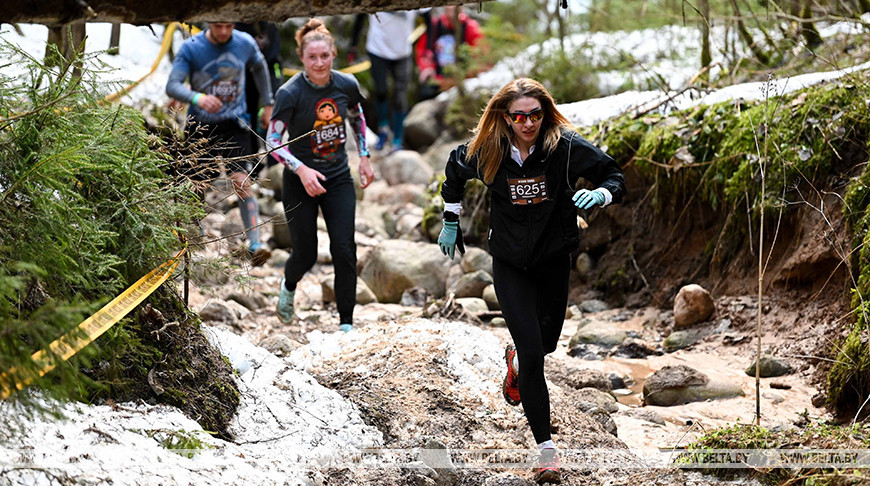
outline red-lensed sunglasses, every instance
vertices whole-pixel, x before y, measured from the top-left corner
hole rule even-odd
[[[524,124],[527,118],[533,123],[535,123],[542,119],[543,115],[543,110],[539,108],[528,112],[509,112],[508,116],[511,122],[517,124]]]

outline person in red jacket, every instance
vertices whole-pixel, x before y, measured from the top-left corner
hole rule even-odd
[[[446,68],[457,61],[457,47],[455,31],[453,25],[457,16],[462,30],[461,42],[473,47],[482,47],[483,33],[478,22],[465,14],[460,6],[447,6],[441,15],[432,17],[426,31],[417,42],[415,49],[415,60],[418,68],[420,87],[419,97],[421,101],[436,96],[439,92],[452,86],[453,82],[450,78],[444,76]]]

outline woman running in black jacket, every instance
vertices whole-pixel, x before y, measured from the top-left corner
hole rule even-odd
[[[554,351],[562,330],[567,302],[571,252],[580,246],[576,211],[620,201],[625,193],[624,175],[613,159],[572,130],[572,125],[556,108],[553,98],[538,81],[521,77],[504,86],[489,102],[475,129],[472,140],[452,151],[445,170],[446,176],[441,192],[445,205],[443,228],[438,240],[443,253],[453,258],[455,249],[464,252],[459,217],[466,182],[473,177],[482,180],[492,193],[488,242],[493,261],[493,275],[496,294],[513,341],[505,351],[507,374],[502,384],[504,398],[511,405],[522,403],[529,424],[541,453],[540,465],[535,478],[538,483],[559,483],[561,479],[557,454],[551,438],[549,396],[544,374],[544,356]],[[582,178],[595,185],[596,189],[575,191],[576,183]]]

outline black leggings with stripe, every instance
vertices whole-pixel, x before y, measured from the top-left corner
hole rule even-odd
[[[525,270],[497,258],[493,258],[493,278],[498,301],[517,350],[519,365],[519,390],[525,414],[537,444],[551,439],[549,395],[544,375],[544,356],[555,351],[563,327],[566,310],[570,267],[570,255],[562,254],[544,261],[536,266]]]

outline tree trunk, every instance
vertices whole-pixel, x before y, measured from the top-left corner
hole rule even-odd
[[[119,47],[121,24],[119,23],[113,23],[112,25],[109,44],[109,53],[113,55],[117,55],[119,51]]]
[[[801,32],[809,48],[814,49],[822,44],[822,38],[812,22],[806,21],[801,23]],[[812,13],[811,0],[807,0],[803,7],[801,14],[801,19],[808,19],[812,17]]]
[[[734,11],[736,19],[736,26],[740,37],[749,48],[760,63],[766,66],[769,62],[769,58],[756,43],[743,22],[739,7],[736,0],[729,0]]]
[[[701,16],[700,26],[701,28],[701,39],[702,43],[701,50],[701,69],[702,71],[709,67],[712,60],[710,48],[710,26],[709,22],[710,16],[709,4],[708,0],[698,0],[698,6]],[[702,79],[709,79],[708,72],[705,71],[702,75]]]
[[[560,6],[561,2],[559,0],[555,1],[554,16],[556,20],[558,29],[560,46],[561,50],[564,55],[565,52],[565,47],[564,43],[566,35],[566,29],[563,18],[560,11]]]
[[[84,21],[69,23],[59,27],[50,27],[49,30],[44,60],[45,66],[57,66],[65,68],[77,58],[77,54],[84,51],[84,43],[86,30]],[[74,64],[73,76],[80,77],[82,65],[80,59]]]

